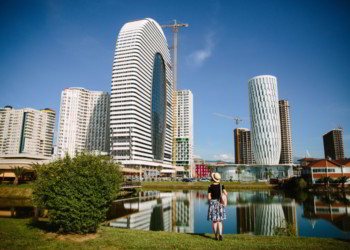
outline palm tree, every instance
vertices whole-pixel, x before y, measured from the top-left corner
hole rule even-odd
[[[269,171],[268,169],[268,173],[267,171],[266,175],[269,180],[273,175],[271,168]]]
[[[243,169],[240,167],[238,167],[236,171],[236,172],[238,175],[238,180],[240,183],[240,174],[244,173],[243,172]]]
[[[323,177],[318,180],[317,179],[317,183],[321,183],[325,184],[327,188],[328,188],[330,181],[331,183],[333,179],[332,178],[328,176],[325,176]]]
[[[20,180],[22,176],[26,171],[23,167],[15,166],[16,167],[11,167],[16,177],[13,184],[16,185],[18,185]]]
[[[337,179],[339,183],[343,184],[342,185],[343,190],[345,186],[345,184],[348,180],[350,178],[346,176],[342,176]]]
[[[4,174],[4,170],[0,170],[0,175],[5,175]],[[0,178],[0,185],[2,182],[2,179],[4,178],[4,176],[3,177],[1,180]]]
[[[216,172],[216,166],[209,165],[208,168],[209,169],[211,173]]]
[[[160,175],[160,171],[164,168],[161,166],[157,166],[156,168]],[[158,180],[158,175],[157,173],[156,179]]]
[[[189,165],[184,165],[184,170],[187,172],[189,168]],[[190,176],[189,173],[188,175]]]

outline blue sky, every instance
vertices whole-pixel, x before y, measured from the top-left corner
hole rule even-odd
[[[339,125],[344,127],[345,155],[350,158],[350,14],[350,1],[324,0],[264,1],[260,0],[252,1],[174,1],[78,1],[19,1],[0,1],[0,106],[11,105],[15,108],[31,107],[36,109],[51,108],[59,112],[60,94],[65,87],[84,87],[91,90],[110,91],[112,65],[117,35],[123,24],[129,21],[149,17],[161,24],[169,24],[173,18],[189,24],[189,28],[182,28],[180,36],[179,88],[192,90],[194,97],[194,116],[195,154],[207,159],[218,159],[231,160],[233,156],[232,130],[237,126],[231,120],[212,115],[219,112],[230,116],[249,117],[248,94],[248,79],[260,74],[272,74],[278,78],[279,97],[290,101],[291,111],[294,156],[304,156],[307,150],[312,157],[323,157],[322,134]],[[250,127],[249,120],[245,120],[239,127]],[[170,44],[172,31],[165,30]]]

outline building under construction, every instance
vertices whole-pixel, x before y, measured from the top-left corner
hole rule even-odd
[[[251,145],[251,132],[249,129],[243,128],[236,128],[238,129],[234,129],[234,135],[235,155],[235,163],[238,164],[255,164],[254,158]]]

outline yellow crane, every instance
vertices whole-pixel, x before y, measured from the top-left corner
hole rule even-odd
[[[173,20],[174,24],[170,25],[161,25],[162,28],[172,28],[172,62],[173,84],[173,97],[172,104],[173,110],[172,108],[173,114],[173,133],[172,154],[172,162],[175,167],[176,164],[176,140],[177,118],[177,91],[176,93],[177,87],[177,79],[178,75],[177,71],[178,65],[177,66],[178,58],[178,44],[180,27],[187,27],[190,25],[186,24],[178,24],[176,19]]]

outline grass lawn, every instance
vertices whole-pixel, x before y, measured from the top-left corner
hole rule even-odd
[[[332,239],[327,239],[296,237],[268,236],[230,235],[224,235],[224,241],[217,241],[213,240],[214,235],[208,234],[198,235],[177,233],[144,231],[101,227],[97,234],[85,236],[75,235],[57,235],[32,226],[29,219],[0,218],[0,249],[160,249],[262,249],[350,249],[350,242]]]

